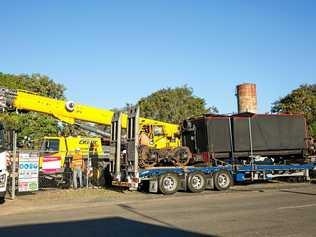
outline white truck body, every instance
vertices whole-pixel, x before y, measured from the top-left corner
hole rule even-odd
[[[0,153],[0,202],[1,202],[3,198],[3,201],[6,193],[7,187],[7,178],[8,174],[7,169],[7,152],[5,151]]]

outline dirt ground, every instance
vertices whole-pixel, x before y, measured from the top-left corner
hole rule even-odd
[[[92,188],[84,188],[76,190],[70,189],[46,189],[31,193],[17,194],[15,200],[11,200],[8,196],[6,203],[1,206],[0,216],[2,215],[26,212],[30,210],[35,210],[54,209],[71,207],[78,204],[82,206],[89,205],[98,205],[102,203],[123,203],[129,201],[154,199],[168,197],[161,194],[153,194],[134,191],[130,191],[118,189]],[[304,183],[290,183],[274,181],[270,182],[245,185],[235,185],[223,193],[238,192],[265,192],[272,190],[288,189],[302,187],[307,187],[314,184]],[[198,195],[203,195],[207,194],[215,195],[223,192],[208,190]],[[178,192],[172,196],[184,196],[197,195],[195,194],[184,192]]]

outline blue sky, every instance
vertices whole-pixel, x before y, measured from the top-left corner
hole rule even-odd
[[[0,2],[1,11],[0,18],[0,71],[7,73],[39,73],[44,74],[67,87],[66,98],[90,105],[108,108],[124,106],[126,102],[132,103],[160,88],[179,86],[186,84],[194,89],[194,94],[205,98],[209,106],[214,105],[218,107],[221,113],[229,113],[237,110],[235,94],[235,85],[245,82],[257,83],[259,113],[269,111],[272,102],[285,95],[302,83],[316,83],[316,1],[291,0],[239,1],[235,0],[201,1],[197,0],[193,1],[147,1],[78,1],[7,1]]]

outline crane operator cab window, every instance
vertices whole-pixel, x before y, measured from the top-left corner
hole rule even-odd
[[[58,152],[59,150],[59,140],[57,139],[45,139],[42,144],[42,149],[41,149],[42,151],[50,153],[51,152]]]
[[[163,126],[154,126],[154,130],[153,128],[154,132],[153,130],[154,136],[163,136],[164,134]]]

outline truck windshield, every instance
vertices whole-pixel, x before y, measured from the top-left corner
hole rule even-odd
[[[59,140],[57,139],[45,139],[42,144],[42,151],[49,152],[58,152],[59,150]]]

